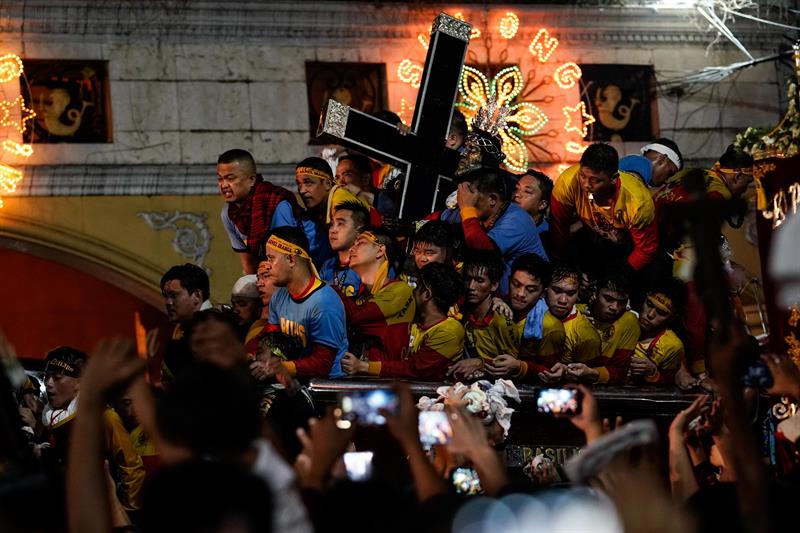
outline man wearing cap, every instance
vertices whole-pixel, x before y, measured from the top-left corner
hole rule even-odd
[[[49,352],[45,358],[45,384],[48,401],[42,413],[42,422],[45,429],[50,435],[51,449],[42,457],[46,461],[52,461],[59,467],[65,468],[73,422],[76,417],[81,374],[86,363],[86,354],[74,348],[62,346]],[[144,467],[141,459],[132,446],[130,438],[118,414],[112,408],[105,408],[103,415],[105,457],[109,464],[109,471],[117,486],[117,496],[125,511],[136,511],[140,506],[140,494],[145,475]]]
[[[275,229],[267,242],[265,261],[269,278],[276,287],[269,304],[269,322],[271,331],[277,329],[290,336],[297,338],[303,347],[303,357],[294,361],[284,361],[282,365],[290,375],[302,378],[323,377],[342,378],[341,359],[348,348],[344,308],[336,291],[319,279],[316,269],[308,252],[308,242],[302,231],[296,228],[284,227]]]
[[[624,172],[619,172],[617,151],[608,144],[596,143],[588,147],[581,157],[580,163],[565,170],[556,182],[551,201],[551,214],[550,231],[554,254],[565,259],[569,251],[578,252],[583,261],[580,265],[584,269],[624,258],[634,271],[640,271],[655,259],[658,249],[658,237],[654,206],[649,190],[637,176]],[[570,225],[579,220],[586,230],[575,235],[583,238],[571,238]]]
[[[673,279],[663,286],[648,293],[639,316],[640,337],[630,362],[628,375],[629,382],[672,385],[676,374],[684,357],[683,343],[669,326],[677,316],[678,309],[682,308],[685,290],[680,281]]]
[[[679,171],[683,169],[683,158],[678,146],[675,142],[667,138],[659,138],[641,148],[640,153],[651,162],[652,166],[651,178],[648,184],[651,187],[656,188],[662,185],[671,177]]]
[[[262,306],[260,297],[257,286],[257,275],[247,275],[239,278],[234,285],[231,294],[231,309],[235,316],[242,335],[249,336],[252,326],[260,316]]]
[[[293,194],[285,188],[272,184],[257,173],[255,161],[250,153],[241,149],[233,149],[225,152],[219,156],[217,164],[218,185],[221,195],[226,203],[221,212],[221,218],[234,251],[238,252],[244,274],[255,274],[259,260],[263,258],[263,252],[269,230],[282,226],[296,226],[300,213],[300,208]]]
[[[360,203],[369,209],[369,204],[358,198],[345,188],[334,183],[334,179],[330,166],[325,160],[318,157],[309,157],[300,162],[296,167],[295,174],[298,193],[306,210],[301,218],[301,223],[310,247],[308,251],[315,264],[322,265],[326,260],[334,255],[328,240],[328,228],[331,223],[335,207],[342,203],[351,201]]]
[[[393,253],[393,243],[389,235],[377,228],[367,228],[359,233],[354,245],[350,248],[350,265],[362,281],[363,290],[354,300],[340,293],[345,309],[347,324],[351,334],[350,348],[359,359],[372,361],[400,360],[408,344],[410,326],[414,318],[415,306],[412,289],[407,282],[392,279],[390,273],[391,258]]]

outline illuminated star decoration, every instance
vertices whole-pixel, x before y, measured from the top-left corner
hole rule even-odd
[[[25,107],[23,96],[18,96],[15,100],[11,101],[5,100],[0,102],[0,126],[11,126],[16,128],[20,133],[24,133],[27,126],[26,122],[33,119],[36,115],[33,110]],[[16,110],[19,107],[19,119],[16,118],[16,113],[12,114],[12,110]]]
[[[19,96],[13,100],[0,100],[0,131],[7,128],[15,130],[15,133],[23,134],[28,126],[28,122],[36,116],[33,110],[26,108],[23,96]],[[8,83],[20,77],[23,72],[23,61],[15,54],[0,55],[0,83]],[[22,172],[7,164],[0,163],[0,190],[10,193],[14,192],[23,177]],[[7,152],[19,157],[30,157],[34,151],[30,144],[21,144],[11,138],[5,138],[0,145],[2,151]],[[3,201],[0,197],[0,208],[3,208]]]
[[[548,117],[541,109],[529,102],[511,103],[524,88],[524,79],[519,67],[515,65],[501,70],[490,81],[478,69],[464,65],[458,89],[464,101],[456,104],[462,111],[469,121],[480,108],[488,105],[490,101],[495,100],[497,107],[507,106],[509,110],[505,127],[498,132],[502,142],[502,151],[506,155],[505,166],[514,171],[522,172],[528,169],[528,152],[523,137],[535,135],[548,123]]]
[[[595,119],[592,115],[587,113],[585,104],[582,100],[575,107],[563,106],[562,110],[566,118],[564,129],[568,132],[574,132],[580,135],[581,139],[587,136],[588,130],[588,126],[594,123]],[[573,122],[573,114],[579,113],[579,118]]]

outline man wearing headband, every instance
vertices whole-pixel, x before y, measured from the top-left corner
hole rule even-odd
[[[350,367],[360,364],[365,372],[367,361],[401,360],[408,343],[410,326],[414,318],[415,306],[412,288],[403,281],[392,279],[390,269],[393,247],[392,238],[381,229],[367,227],[359,234],[350,252],[350,266],[362,280],[362,292],[354,299],[341,294],[350,335],[350,348],[353,353],[346,354],[342,363],[346,372]]]
[[[464,329],[458,320],[448,315],[449,310],[457,301],[460,296],[463,285],[461,279],[451,266],[433,262],[420,270],[417,284],[413,291],[416,306],[415,321],[412,326],[405,358],[398,360],[371,361],[365,364],[359,361],[349,367],[349,374],[364,374],[385,377],[420,379],[434,381],[445,381],[448,368],[462,357],[464,346]]]
[[[52,460],[60,468],[65,467],[73,422],[77,415],[77,409],[81,376],[87,360],[86,354],[74,348],[62,346],[52,350],[46,355],[44,375],[48,403],[42,412],[42,422],[45,429],[50,435],[51,448],[43,459],[48,462]],[[145,475],[144,467],[141,459],[132,446],[129,434],[125,429],[120,417],[112,408],[106,408],[103,414],[104,444],[105,456],[108,460],[110,473],[117,487],[117,496],[125,511],[136,511],[140,505],[140,494]]]
[[[359,202],[344,202],[336,206],[328,232],[329,242],[332,250],[335,254],[323,263],[319,271],[321,279],[348,297],[356,295],[360,289],[361,281],[358,275],[349,267],[350,257],[350,249],[353,245],[360,230],[369,224],[369,211]]]
[[[556,182],[551,201],[550,235],[555,255],[565,260],[570,254],[583,258],[582,269],[591,266],[586,259],[590,257],[593,264],[606,264],[624,258],[633,270],[638,271],[650,264],[656,256],[658,248],[658,238],[654,207],[649,190],[636,175],[618,171],[618,156],[616,150],[608,144],[597,143],[588,147],[581,157],[580,163],[565,170]],[[584,226],[574,237],[570,235],[570,226],[579,220]]]
[[[547,260],[547,256],[533,220],[520,206],[512,202],[509,185],[512,180],[509,174],[501,169],[481,168],[467,173],[457,192],[458,209],[445,209],[440,216],[441,220],[453,224],[461,224],[464,235],[464,243],[470,250],[489,250],[500,254],[504,262],[504,273],[500,282],[499,293],[502,297],[508,294],[508,279],[513,261],[524,254],[533,253]]]
[[[639,317],[640,337],[630,362],[629,377],[631,382],[671,385],[684,357],[683,343],[669,326],[683,306],[685,289],[679,280],[672,279],[662,287],[647,294]]]
[[[315,264],[322,265],[326,260],[334,255],[328,241],[328,228],[331,222],[335,206],[345,202],[351,201],[360,203],[369,209],[369,203],[359,199],[345,188],[335,184],[330,165],[324,159],[317,157],[309,157],[300,162],[296,167],[295,172],[297,189],[306,210],[302,217],[302,228],[306,235],[310,247],[308,251]]]
[[[596,357],[602,351],[602,343],[599,335],[586,315],[578,310],[577,304],[580,290],[581,273],[578,268],[565,264],[554,266],[551,281],[547,288],[546,299],[550,313],[563,322],[565,333],[565,339],[563,352],[561,358],[562,364],[547,372],[543,377],[546,382],[554,382],[563,378],[568,364],[588,361]]]
[[[247,334],[245,341],[245,352],[249,359],[253,360],[257,355],[260,343],[269,330],[269,308],[272,295],[276,288],[269,277],[269,264],[265,261],[260,261],[256,276],[256,287],[261,304],[261,312],[258,319],[254,322]]]
[[[655,188],[659,187],[665,183],[668,179],[679,171],[683,169],[683,160],[682,155],[676,143],[670,139],[664,138],[659,138],[641,148],[640,153],[651,162],[652,166],[649,186]]]
[[[343,304],[335,290],[320,280],[308,252],[308,240],[299,228],[282,227],[274,230],[267,242],[265,260],[270,281],[277,287],[270,300],[269,311],[270,329],[278,329],[300,341],[304,349],[303,357],[295,361],[284,361],[283,366],[290,375],[302,378],[323,377],[343,377],[340,362],[348,347]]]
[[[593,383],[621,384],[625,379],[629,362],[639,338],[640,330],[636,315],[627,309],[629,293],[629,279],[617,268],[603,277],[598,283],[594,299],[584,311],[588,316],[599,335],[602,343],[600,355],[589,360],[567,364],[566,378],[573,381]]]
[[[509,376],[518,378],[539,379],[546,380],[545,374],[555,370],[557,364],[560,364],[565,338],[565,331],[562,322],[549,312],[544,297],[545,290],[550,282],[552,271],[550,264],[535,254],[525,254],[513,262],[509,285],[509,303],[513,313],[520,345],[518,358],[508,353],[499,355],[485,365],[487,372],[497,377]]]
[[[219,191],[226,203],[221,212],[221,218],[234,251],[238,252],[244,274],[255,274],[259,260],[263,257],[264,247],[269,230],[282,226],[297,226],[300,214],[300,208],[294,196],[289,190],[266,181],[257,171],[253,156],[244,149],[231,149],[218,156],[217,171]]]

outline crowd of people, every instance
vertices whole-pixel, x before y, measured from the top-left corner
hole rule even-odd
[[[219,155],[217,169],[223,224],[244,274],[233,286],[228,305],[214,305],[207,272],[191,263],[171,267],[160,280],[170,335],[153,330],[133,341],[103,340],[91,355],[65,345],[46,353],[43,382],[17,369],[13,348],[3,340],[0,347],[8,372],[4,426],[14,434],[0,448],[0,476],[28,481],[4,483],[0,520],[3,531],[109,531],[359,531],[420,529],[427,531],[534,531],[532,520],[545,530],[655,531],[770,530],[783,520],[779,503],[794,494],[792,485],[776,485],[759,460],[752,422],[759,394],[800,399],[800,372],[786,356],[760,356],[756,339],[746,336],[735,291],[721,295],[734,311],[730,325],[709,317],[700,302],[707,297],[690,276],[697,257],[682,207],[701,200],[711,206],[703,223],[717,233],[722,259],[719,272],[733,287],[738,272],[718,230],[723,223],[741,224],[740,199],[752,182],[752,157],[730,146],[711,169],[685,169],[678,145],[660,138],[622,159],[608,143],[589,144],[579,160],[554,179],[533,168],[519,176],[502,169],[501,143],[489,124],[468,125],[456,111],[445,145],[460,152],[456,189],[442,208],[420,222],[394,219],[400,192],[396,170],[354,152],[341,152],[334,161],[311,156],[295,166],[296,193],[262,179],[249,152],[236,148]],[[586,461],[587,482],[579,483],[546,457],[536,456],[518,476],[505,469],[501,452],[520,398],[517,386],[528,384],[577,390],[571,409],[552,409],[585,434],[588,450],[606,450],[608,461]],[[676,387],[703,394],[676,416],[668,432],[668,485],[658,462],[659,439],[642,440],[645,430],[604,423],[592,390],[604,385]],[[341,409],[321,412],[307,386],[315,378],[348,379],[359,376],[439,382],[438,397],[414,401],[408,386],[396,386],[400,407],[379,413],[386,426],[341,425]],[[793,417],[771,434],[781,442],[781,480],[792,479],[800,428]],[[342,455],[356,450],[371,452],[371,478],[361,463],[357,481],[343,474]],[[761,360],[772,380],[744,390],[739,370]],[[50,498],[48,513],[37,514],[31,495]],[[423,427],[434,428],[442,443],[419,438]],[[418,412],[442,411],[448,416],[418,422]],[[719,517],[718,504],[732,511]]]

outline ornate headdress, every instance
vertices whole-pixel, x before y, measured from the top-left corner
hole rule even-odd
[[[499,132],[506,128],[506,117],[511,113],[507,106],[497,107],[496,99],[491,99],[486,106],[479,109],[472,123],[472,130],[465,140],[465,148],[460,159],[456,175],[461,176],[480,167],[498,167],[507,158],[501,149],[502,143],[499,137]]]

